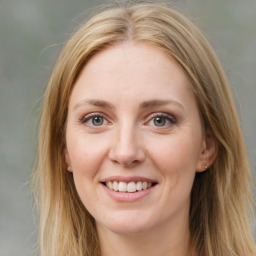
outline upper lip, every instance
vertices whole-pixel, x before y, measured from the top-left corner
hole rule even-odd
[[[112,176],[105,178],[100,181],[103,183],[110,181],[112,182],[116,181],[120,182],[124,182],[128,183],[134,181],[134,182],[143,181],[154,183],[157,183],[157,181],[152,179],[140,176],[127,176],[129,177],[121,176]]]

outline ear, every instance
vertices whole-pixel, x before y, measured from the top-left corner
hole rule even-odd
[[[67,164],[67,170],[70,172],[72,172],[72,170],[70,158],[69,154],[67,149],[65,148],[64,152],[65,156],[65,160]]]
[[[214,162],[217,156],[218,152],[218,144],[216,139],[214,135],[213,135],[211,131],[206,131],[204,138],[202,142],[201,152],[199,157],[197,165],[196,172],[202,172],[208,169]]]

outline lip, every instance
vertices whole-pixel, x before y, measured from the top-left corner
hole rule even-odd
[[[102,187],[111,198],[118,202],[134,202],[144,198],[154,191],[157,186],[157,182],[155,180],[139,176],[126,177],[120,176],[112,176],[105,179],[101,180],[100,184]],[[111,189],[110,189],[104,184],[109,181],[113,182],[115,181],[128,183],[132,181],[136,182],[141,181],[151,182],[155,184],[154,185],[146,190],[142,190],[134,192],[123,192],[115,191]]]
[[[100,182],[103,183],[110,181],[112,182],[116,181],[120,182],[124,182],[128,183],[134,181],[134,182],[143,181],[154,183],[157,183],[157,181],[155,180],[140,176],[130,176],[126,177],[122,176],[111,176],[101,180]]]

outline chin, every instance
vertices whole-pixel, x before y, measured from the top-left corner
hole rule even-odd
[[[138,235],[142,234],[148,231],[148,228],[144,226],[140,226],[124,225],[120,226],[118,225],[114,225],[116,226],[112,226],[106,227],[108,230],[116,234],[121,235],[129,236]]]
[[[97,225],[99,229],[100,225],[101,226],[110,231],[117,234],[122,235],[136,235],[141,234],[151,229],[153,225],[152,221],[150,221],[138,214],[128,214],[128,216],[124,216],[127,214],[123,214],[121,218],[115,218],[114,220],[107,222],[106,220],[99,225]]]

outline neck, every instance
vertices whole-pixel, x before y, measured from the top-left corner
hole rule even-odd
[[[165,225],[163,224],[161,228],[157,230],[152,230],[137,234],[116,234],[102,226],[98,225],[98,231],[101,248],[101,256],[119,255],[126,256],[130,255],[137,256],[145,255],[150,256],[188,256],[192,255],[191,253],[190,238],[189,232],[188,223],[184,223],[181,225],[175,225],[170,229],[170,225]]]

